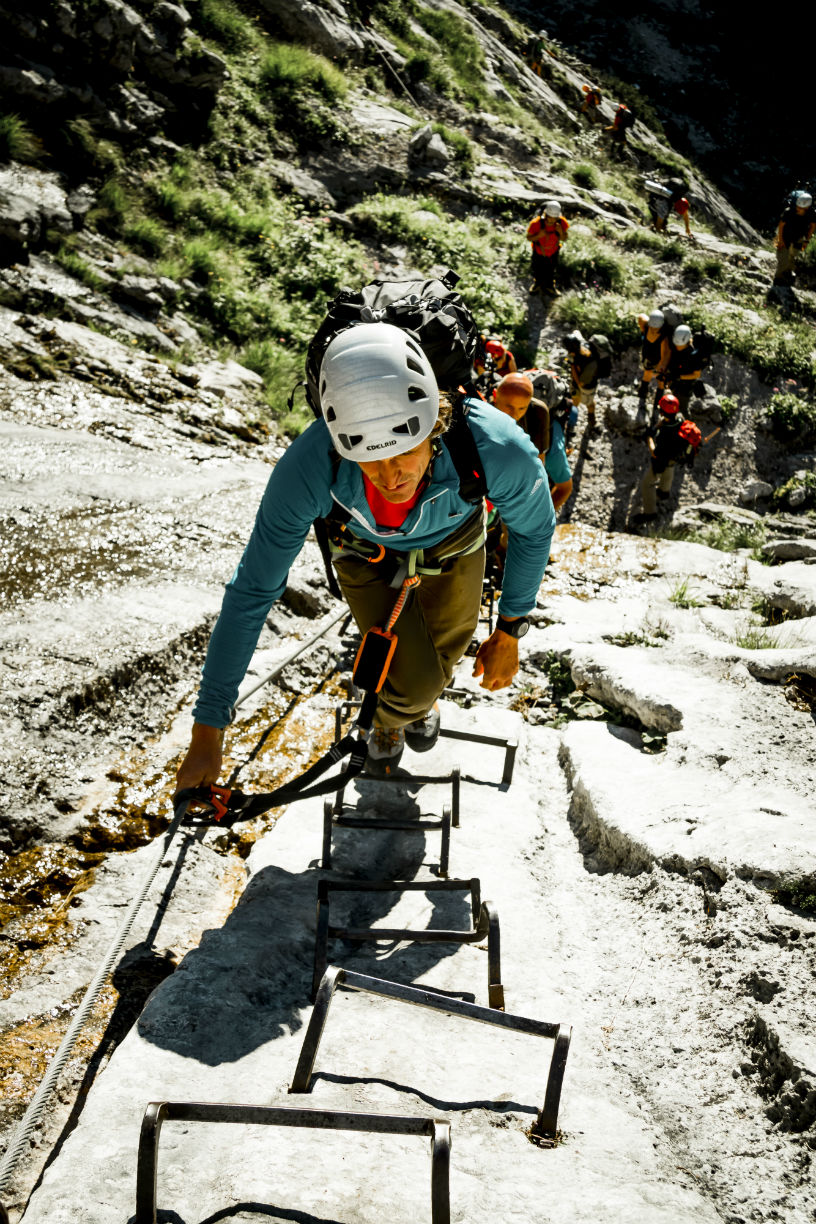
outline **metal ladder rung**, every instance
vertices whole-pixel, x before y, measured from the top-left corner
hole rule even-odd
[[[264,1125],[427,1137],[431,1138],[431,1190],[432,1224],[450,1224],[449,1174],[450,1162],[450,1124],[447,1119],[411,1116],[359,1113],[286,1107],[253,1106],[244,1104],[164,1101],[148,1103],[142,1123],[137,1160],[136,1210],[134,1224],[157,1224],[157,1185],[159,1142],[163,1124],[167,1121]]]

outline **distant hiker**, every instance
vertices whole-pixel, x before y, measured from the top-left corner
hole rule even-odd
[[[541,30],[536,34],[532,34],[528,40],[525,54],[531,68],[538,76],[542,77],[544,57],[547,53],[546,40],[547,35],[545,30]]]
[[[517,364],[513,354],[498,337],[481,335],[479,348],[476,354],[473,367],[477,386],[484,392],[490,392],[497,381],[506,375],[517,371]]]
[[[633,524],[638,525],[655,521],[657,517],[658,502],[666,502],[669,498],[676,466],[681,461],[691,459],[700,443],[700,430],[691,422],[685,421],[676,397],[667,391],[658,402],[658,418],[656,424],[648,430],[647,441],[650,458],[649,464],[641,482],[642,511],[632,517]]]
[[[640,347],[641,380],[638,389],[638,417],[646,417],[646,399],[652,382],[660,378],[668,366],[670,355],[670,345],[666,329],[666,321],[662,310],[656,309],[649,314],[640,314],[635,317],[643,338]],[[657,384],[653,390],[657,391]]]
[[[584,116],[590,126],[594,126],[603,118],[599,109],[602,98],[602,92],[597,86],[584,84],[582,88],[583,99],[578,114]]]
[[[455,453],[466,440],[469,465],[480,463],[487,493],[508,527],[510,540],[496,630],[480,645],[473,670],[488,691],[508,686],[518,669],[518,638],[524,635],[548,557],[555,518],[535,450],[517,428],[479,398],[466,399],[467,414],[450,433],[460,435],[458,444],[444,440],[455,410],[439,389],[430,361],[412,332],[388,323],[359,323],[333,335],[321,359],[318,378],[320,417],[295,439],[273,468],[244,555],[226,588],[223,604],[208,647],[190,747],[177,775],[178,789],[216,783],[221,772],[223,729],[230,723],[235,699],[271,605],[283,594],[291,565],[300,554],[315,519],[329,520],[344,543],[335,560],[336,576],[361,632],[386,625],[400,595],[408,596],[394,627],[398,642],[384,682],[378,691],[365,768],[376,777],[388,776],[397,766],[405,744],[421,752],[433,746],[440,731],[437,700],[472,639],[479,619],[484,567],[484,502],[465,498]]]
[[[600,379],[608,376],[611,371],[611,347],[608,340],[604,335],[596,333],[586,341],[580,331],[575,330],[565,338],[564,343],[567,350],[570,369],[572,403],[577,407],[582,404],[586,406],[589,431],[596,430],[596,405],[595,394]]]
[[[776,241],[777,264],[773,281],[773,285],[791,285],[796,279],[796,254],[804,250],[816,230],[816,214],[814,208],[812,195],[806,191],[800,190],[793,193],[789,206],[781,215],[777,230]]]
[[[533,293],[539,291],[549,296],[559,296],[559,291],[555,285],[555,278],[560,249],[567,236],[569,224],[561,212],[560,203],[556,200],[547,201],[540,213],[534,217],[527,229],[526,239],[532,244],[531,269],[533,280],[529,291]]]
[[[572,409],[567,394],[567,384],[551,370],[532,369],[507,376],[499,383],[494,393],[495,406],[518,423],[533,443],[547,472],[554,509],[557,513],[572,493],[572,476],[566,452],[565,436]]]
[[[694,344],[691,328],[682,323],[674,330],[669,347],[669,360],[665,371],[660,377],[660,386],[669,389],[678,399],[681,412],[687,411],[689,402],[702,373],[703,365],[703,357]]]
[[[627,133],[629,129],[635,123],[635,117],[632,111],[623,103],[619,103],[616,109],[612,124],[603,129],[610,141],[610,154],[622,160],[628,147],[627,140]]]
[[[687,237],[692,237],[690,226],[690,204],[684,193],[688,189],[680,179],[670,179],[664,184],[647,178],[644,183],[648,193],[647,202],[651,220],[651,228],[660,233],[666,233],[669,214],[672,210],[679,215],[683,221]]]

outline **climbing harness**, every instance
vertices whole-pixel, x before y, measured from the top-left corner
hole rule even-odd
[[[363,637],[354,665],[353,681],[363,694],[358,716],[351,731],[339,740],[316,762],[301,775],[270,792],[253,794],[215,785],[184,789],[176,795],[176,804],[187,804],[184,822],[187,826],[215,824],[228,828],[237,822],[249,820],[272,809],[297,801],[337,792],[363,771],[368,754],[367,737],[371,730],[379,692],[386,678],[398,641],[393,629],[410,593],[422,580],[415,570],[416,549],[409,554],[408,572],[402,581],[400,591],[384,628],[372,627]],[[317,781],[324,773],[347,756],[350,760],[339,774]]]

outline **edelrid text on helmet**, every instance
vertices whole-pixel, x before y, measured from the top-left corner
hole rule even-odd
[[[328,344],[321,367],[319,388],[321,409],[335,447],[341,456],[356,461],[365,461],[375,451],[387,448],[390,454],[400,454],[411,450],[430,435],[438,417],[439,393],[436,380],[427,357],[415,337],[406,331],[387,323],[362,323],[341,332]]]

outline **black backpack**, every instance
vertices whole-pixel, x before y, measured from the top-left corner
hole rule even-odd
[[[587,342],[591,352],[598,364],[598,379],[607,378],[612,372],[612,351],[610,343],[606,336],[599,333],[591,336]]]
[[[626,130],[632,127],[635,121],[635,116],[631,109],[627,109],[619,112],[618,127],[623,130]]]
[[[319,378],[323,357],[330,342],[341,332],[360,323],[385,322],[413,333],[428,358],[440,389],[454,392],[460,385],[467,388],[472,382],[472,367],[480,341],[480,332],[469,310],[455,288],[460,277],[449,269],[441,279],[375,280],[356,292],[344,288],[327,306],[327,314],[308,347],[306,363],[306,397],[315,415],[320,416]]]
[[[698,356],[700,369],[704,369],[708,367],[715,348],[715,340],[707,331],[705,324],[701,324],[699,331],[693,333],[692,338],[692,345]]]

